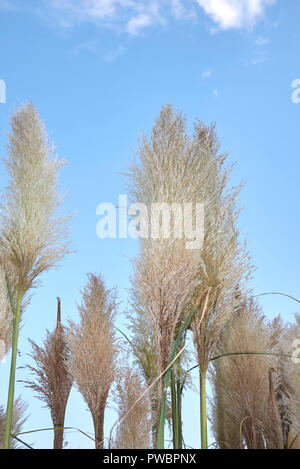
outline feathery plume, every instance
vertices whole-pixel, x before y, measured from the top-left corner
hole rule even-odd
[[[73,381],[71,376],[68,371],[69,351],[67,347],[64,329],[61,323],[61,305],[60,298],[57,298],[58,302],[57,313],[57,322],[56,329],[51,334],[47,330],[47,334],[43,347],[39,347],[36,343],[29,339],[32,346],[32,351],[31,356],[35,362],[35,366],[26,366],[36,378],[32,381],[26,381],[27,386],[36,392],[39,399],[45,402],[50,411],[54,429],[54,449],[62,449],[63,445],[65,412]]]
[[[62,217],[57,214],[63,199],[58,190],[57,183],[59,170],[65,165],[64,161],[59,159],[55,154],[55,148],[50,142],[43,124],[38,113],[32,103],[19,107],[12,116],[10,123],[11,131],[8,135],[9,143],[7,147],[8,157],[3,160],[10,177],[5,196],[5,200],[2,204],[1,223],[1,246],[2,266],[5,272],[10,265],[14,270],[16,278],[16,287],[21,291],[23,296],[29,289],[36,285],[39,275],[48,270],[65,257],[68,252],[68,239],[69,231],[68,227],[69,217]]]
[[[102,449],[104,436],[103,430],[104,424],[104,413],[109,391],[115,375],[117,347],[114,336],[113,323],[117,308],[116,293],[115,289],[106,289],[101,275],[88,274],[88,281],[82,292],[82,303],[78,308],[80,316],[80,321],[78,325],[70,320],[68,334],[68,342],[71,353],[71,359],[69,363],[69,370],[92,415],[95,433],[95,443],[96,449]]]

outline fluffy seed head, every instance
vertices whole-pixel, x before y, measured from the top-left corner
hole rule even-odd
[[[38,277],[41,273],[48,270],[65,257],[68,252],[68,219],[58,216],[58,210],[62,202],[62,197],[58,190],[57,183],[59,170],[65,163],[55,155],[55,148],[50,144],[45,128],[33,104],[30,103],[19,108],[12,114],[10,123],[11,129],[8,135],[7,158],[3,160],[8,171],[10,178],[6,189],[4,203],[2,203],[1,222],[0,252],[3,269],[7,272],[14,271],[18,289],[24,294],[35,285]]]

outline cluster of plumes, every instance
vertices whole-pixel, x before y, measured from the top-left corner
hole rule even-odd
[[[18,397],[15,402],[14,407],[13,418],[12,425],[11,434],[16,436],[20,433],[25,422],[27,418],[26,415],[27,405],[22,401],[20,397]],[[0,449],[3,449],[3,441],[5,425],[5,420],[6,420],[4,407],[0,406]],[[18,440],[15,438],[11,437],[10,444],[10,449],[18,449],[20,446]]]
[[[144,311],[153,330],[157,352],[157,374],[161,374],[167,367],[171,352],[176,327],[179,321],[192,303],[193,295],[198,284],[197,275],[199,268],[199,259],[193,250],[186,249],[186,239],[179,239],[174,236],[175,222],[170,228],[170,238],[142,239],[140,245],[140,253],[135,263],[135,272],[132,293],[133,302]],[[139,147],[140,164],[133,163],[127,176],[128,187],[132,202],[143,203],[151,214],[151,203],[181,204],[204,202],[202,189],[207,173],[202,170],[203,162],[197,158],[197,151],[193,142],[186,133],[185,119],[179,114],[174,112],[169,104],[161,110],[160,116],[155,125],[149,140],[143,134]],[[163,387],[163,378],[158,388],[156,421],[158,424]]]
[[[240,234],[236,226],[239,213],[237,206],[238,197],[242,186],[230,187],[229,182],[232,167],[224,165],[228,155],[220,153],[220,144],[216,133],[214,124],[208,127],[198,121],[196,125],[194,138],[197,144],[200,159],[207,160],[206,166],[208,170],[206,181],[203,187],[206,203],[205,207],[204,238],[198,275],[199,285],[195,293],[195,298],[210,287],[209,300],[203,319],[199,325],[199,316],[195,315],[192,326],[194,340],[200,372],[206,372],[222,330],[230,316],[238,301],[237,286],[240,293],[246,294],[248,281],[251,271],[250,261],[246,248],[240,241]]]
[[[267,322],[257,304],[252,300],[242,303],[226,326],[216,352],[218,356],[222,355],[239,353],[240,355],[223,356],[215,361],[211,373],[211,378],[213,391],[211,420],[214,436],[219,448],[226,449],[282,449],[287,447],[292,435],[297,436],[297,416],[292,412],[292,408],[299,412],[299,385],[295,383],[296,371],[293,367],[291,358],[287,356],[277,356],[276,354],[286,355],[290,354],[291,344],[288,351],[285,346],[283,338],[285,330],[278,319],[271,323]]]
[[[2,205],[0,225],[0,254],[2,267],[10,277],[9,282],[23,295],[31,288],[35,286],[39,275],[48,270],[65,257],[68,252],[68,218],[59,216],[58,211],[63,199],[59,192],[57,185],[58,172],[65,163],[56,157],[54,146],[50,143],[44,126],[33,104],[29,103],[19,108],[12,114],[10,124],[11,130],[8,134],[7,158],[3,160],[10,178]]]
[[[175,113],[169,104],[162,109],[149,140],[143,134],[139,147],[140,164],[133,163],[127,175],[128,187],[132,202],[144,203],[150,209],[152,203],[181,204],[192,203],[194,217],[197,204],[203,203],[205,211],[204,242],[202,249],[187,249],[186,239],[177,239],[174,235],[175,222],[170,231],[171,235],[169,239],[142,239],[140,243],[140,253],[135,265],[132,294],[135,314],[139,308],[145,313],[154,331],[157,350],[157,373],[161,374],[168,364],[177,324],[194,304],[197,297],[211,288],[209,305],[200,329],[197,316],[193,324],[194,336],[200,367],[206,371],[210,358],[221,331],[232,310],[236,286],[245,283],[249,268],[248,256],[245,249],[239,244],[239,234],[235,226],[238,213],[235,207],[240,188],[227,189],[230,169],[224,169],[225,155],[219,153],[219,146],[214,125],[207,128],[200,122],[196,122],[192,138],[187,133],[185,120],[180,113]],[[160,408],[158,404],[157,417],[159,417]],[[161,380],[160,394],[164,385]],[[162,395],[158,395],[159,404]]]
[[[32,350],[31,356],[35,362],[35,366],[28,366],[28,368],[34,376],[35,380],[26,383],[28,387],[35,391],[40,400],[45,402],[50,411],[53,424],[56,428],[54,432],[54,449],[62,449],[63,445],[64,425],[66,408],[72,385],[73,379],[68,370],[68,363],[70,359],[70,355],[66,340],[64,329],[61,323],[60,304],[60,300],[58,297],[58,312],[56,329],[52,333],[46,332],[46,337],[42,348],[31,340]]]
[[[103,448],[103,441],[104,413],[109,391],[115,375],[117,351],[117,347],[114,332],[114,319],[117,307],[116,293],[114,289],[106,289],[104,282],[101,275],[88,274],[88,281],[82,292],[82,303],[78,307],[80,318],[79,324],[70,321],[68,332],[68,344],[71,354],[71,359],[68,368],[92,415],[95,432],[95,445],[97,449]]]
[[[144,393],[146,388],[143,379],[138,372],[131,368],[127,367],[120,370],[116,376],[116,388],[114,394],[114,399],[118,408],[118,420],[121,422],[117,429],[113,445],[114,449],[146,449],[150,447],[151,424],[150,411],[150,403],[148,393],[141,400],[140,398]],[[132,407],[133,409],[128,415],[128,412]]]

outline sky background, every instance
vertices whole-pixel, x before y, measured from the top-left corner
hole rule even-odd
[[[78,319],[76,306],[88,272],[103,273],[107,286],[117,286],[121,301],[119,327],[127,329],[122,312],[126,309],[132,271],[131,260],[138,251],[137,240],[100,240],[96,235],[96,207],[102,202],[118,203],[118,195],[126,193],[122,175],[137,149],[138,137],[142,130],[148,134],[162,106],[169,102],[186,115],[189,130],[197,116],[207,124],[215,120],[223,149],[230,152],[229,162],[238,161],[231,183],[247,182],[240,198],[242,210],[239,223],[257,269],[251,285],[255,294],[270,291],[281,291],[299,297],[299,151],[300,105],[292,102],[292,82],[300,77],[299,44],[300,1],[294,0],[155,0],[151,1],[119,0],[0,0],[0,79],[6,83],[6,103],[0,104],[0,155],[4,155],[9,116],[15,106],[32,99],[46,124],[50,137],[55,141],[59,155],[70,163],[61,173],[60,184],[67,193],[64,212],[77,212],[72,227],[72,240],[76,251],[63,262],[59,270],[52,271],[42,277],[42,285],[35,293],[25,315],[20,336],[17,379],[24,380],[29,374],[22,367],[30,362],[28,336],[41,345],[46,329],[54,330],[57,296],[61,297],[63,319]],[[184,439],[193,448],[199,447],[199,397],[196,392],[188,394],[184,402]],[[22,383],[17,383],[17,391],[29,405],[25,430],[51,426],[50,414]],[[74,388],[67,409],[66,424],[92,433],[92,421],[81,396]],[[300,307],[286,298],[269,296],[261,299],[265,314],[271,318],[281,313],[286,320],[291,320]],[[0,404],[6,405],[9,356],[0,365]],[[74,431],[66,434],[67,446],[75,448],[93,447],[93,442]],[[26,440],[37,448],[51,448],[52,432],[29,435]],[[116,416],[111,408],[106,414],[106,437]],[[0,187],[5,188],[7,176],[2,163],[0,169]]]

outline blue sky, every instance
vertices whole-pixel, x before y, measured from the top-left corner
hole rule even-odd
[[[4,155],[8,118],[14,106],[31,98],[46,123],[50,135],[56,143],[59,155],[69,161],[69,166],[63,170],[60,182],[67,194],[64,210],[76,213],[72,229],[72,237],[76,252],[65,260],[59,270],[43,275],[42,286],[35,293],[25,316],[20,338],[18,366],[29,363],[27,337],[41,343],[46,328],[53,330],[56,307],[56,296],[61,296],[63,317],[77,318],[76,304],[80,299],[79,291],[85,283],[87,272],[103,273],[108,286],[117,286],[122,303],[120,312],[126,308],[132,259],[137,251],[138,243],[134,240],[100,240],[96,235],[96,207],[103,201],[117,204],[119,194],[125,193],[122,172],[130,162],[137,147],[137,138],[141,131],[149,132],[162,106],[168,102],[186,114],[190,128],[196,116],[208,123],[215,119],[224,150],[230,151],[230,162],[238,161],[232,179],[233,184],[246,181],[240,200],[243,211],[240,218],[240,226],[257,269],[252,282],[253,292],[280,291],[299,296],[299,158],[300,105],[292,102],[292,82],[300,77],[299,44],[300,3],[296,0],[155,0],[151,1],[119,0],[6,0],[0,2],[0,79],[6,83],[6,103],[0,104],[0,153]],[[26,430],[50,425],[49,413],[20,382],[16,389],[30,405]],[[66,424],[92,432],[92,422],[79,394],[73,390],[68,408]],[[190,395],[184,406],[186,443],[193,447],[199,447],[199,425],[193,416],[199,412],[197,393]],[[280,313],[289,321],[298,310],[297,304],[279,297],[264,297],[261,302],[267,315],[271,318]],[[9,357],[0,366],[0,403],[5,404]],[[26,438],[37,447],[52,447],[51,432]],[[87,447],[93,443],[71,431],[66,438],[71,447]],[[107,413],[106,436],[115,416],[110,409]],[[5,187],[7,176],[2,165],[0,169],[0,187]],[[17,379],[26,379],[26,372],[20,368]],[[121,315],[119,325],[126,327]]]

